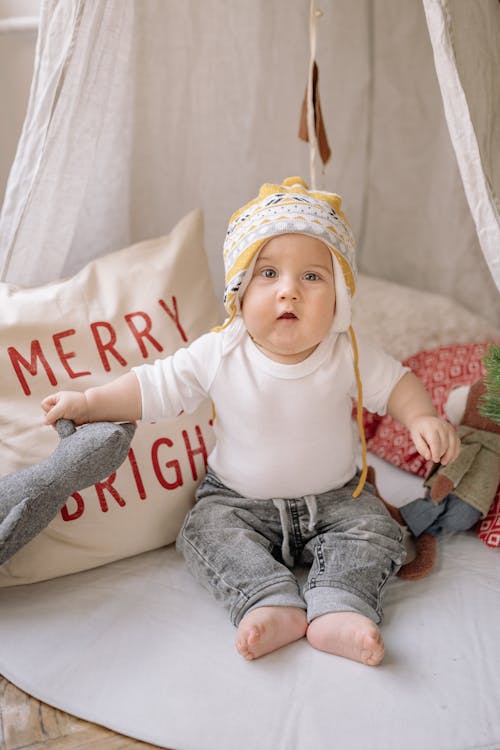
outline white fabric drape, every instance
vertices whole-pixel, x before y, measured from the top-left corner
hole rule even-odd
[[[0,218],[0,279],[28,286],[71,274],[93,258],[130,243],[168,232],[180,217],[196,206],[205,212],[206,244],[217,292],[223,289],[221,249],[229,215],[253,195],[263,181],[277,181],[295,173],[309,178],[309,147],[297,138],[299,115],[309,68],[309,3],[304,1],[178,0],[42,0],[41,22],[30,103]],[[317,55],[322,109],[333,156],[317,185],[339,192],[358,239],[358,258],[361,271],[446,295],[497,322],[500,318],[500,299],[480,248],[444,117],[423,7],[412,0],[338,0],[320,5],[323,13],[317,24]]]
[[[497,124],[500,117],[500,7],[494,0],[471,3],[458,2],[454,0],[423,0],[446,118],[468,202],[476,227],[479,240],[493,278],[500,292],[500,129]]]
[[[126,217],[120,211],[125,200],[130,168],[125,162],[129,137],[129,118],[122,115],[130,111],[129,60],[134,15],[132,3],[45,0],[42,6],[33,82],[27,116],[7,188],[0,227],[2,236],[2,277],[29,286],[57,278],[83,264],[95,254],[120,245],[127,237]],[[89,190],[106,215],[105,223],[101,223],[102,210],[93,211],[86,201]]]
[[[219,281],[222,274],[221,249],[229,214],[254,192],[262,180],[307,173],[308,155],[306,145],[297,139],[298,113],[308,73],[308,8],[297,3],[291,13],[288,0],[266,3],[159,0],[123,3],[119,0],[44,0],[29,110],[7,190],[0,229],[3,279],[31,286],[73,272],[90,259],[128,243],[167,232],[179,218],[194,207],[205,208],[208,246]],[[285,28],[288,41],[280,49],[275,42]]]
[[[374,0],[369,9],[371,14],[369,41],[369,143],[365,160],[365,201],[358,257],[362,270],[369,274],[448,296],[497,323],[500,319],[500,298],[480,247],[476,231],[467,202],[444,113],[423,6],[411,0]],[[478,97],[488,97],[481,80],[477,80]],[[472,65],[478,53],[472,45],[468,53]],[[341,144],[333,142],[337,153]]]

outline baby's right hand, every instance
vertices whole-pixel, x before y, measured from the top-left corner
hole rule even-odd
[[[58,419],[63,418],[70,419],[78,426],[87,423],[89,419],[88,403],[84,392],[68,391],[61,391],[46,397],[41,404],[42,408],[45,412],[45,422],[50,425],[54,424]]]

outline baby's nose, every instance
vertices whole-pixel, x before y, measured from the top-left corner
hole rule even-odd
[[[284,277],[282,277],[281,282],[282,282],[279,289],[279,295],[280,299],[296,299],[298,295],[298,290],[296,282],[292,279]]]

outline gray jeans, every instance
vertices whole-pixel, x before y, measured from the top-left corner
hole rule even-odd
[[[258,500],[244,497],[226,487],[209,468],[207,474],[197,492],[196,504],[186,518],[177,540],[177,546],[195,578],[225,604],[236,627],[245,614],[258,606],[293,606],[307,610],[308,621],[328,612],[351,611],[360,613],[379,623],[382,619],[381,596],[385,584],[404,562],[405,554],[402,529],[391,517],[368,483],[358,499],[351,499],[357,483],[356,477],[340,489],[293,499]],[[308,566],[308,575],[302,587],[291,569],[295,565]]]

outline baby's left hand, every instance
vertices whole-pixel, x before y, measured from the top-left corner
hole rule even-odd
[[[412,423],[410,427],[410,431],[412,439],[419,453],[427,460],[445,465],[455,460],[458,456],[461,445],[460,440],[453,426],[445,420],[436,416],[422,416],[416,418]]]

